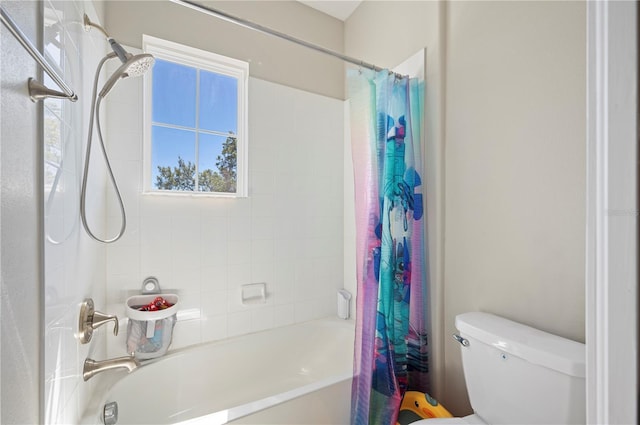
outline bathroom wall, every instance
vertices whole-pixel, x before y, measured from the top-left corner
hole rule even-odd
[[[96,65],[107,49],[98,31],[86,33],[81,25],[83,12],[104,25],[104,6],[119,2],[49,1],[40,2],[1,2],[35,43],[42,37],[48,60],[57,66],[64,80],[80,95],[78,103],[50,100],[35,105],[27,98],[26,79],[39,73],[34,62],[2,26],[2,189],[1,195],[2,243],[2,350],[1,423],[76,423],[94,390],[100,385],[103,375],[82,383],[81,366],[86,356],[104,360],[111,326],[96,330],[92,344],[81,346],[74,337],[80,301],[91,295],[100,311],[113,314],[106,302],[105,281],[107,277],[106,262],[117,266],[117,254],[108,256],[105,246],[90,240],[79,226],[78,201],[92,83]],[[185,306],[204,305],[203,311],[187,307],[187,320],[178,324],[177,346],[297,321],[334,313],[336,288],[342,276],[341,228],[342,218],[341,167],[332,170],[332,163],[342,164],[342,146],[335,148],[333,130],[342,137],[342,102],[257,80],[250,83],[257,95],[251,106],[259,134],[253,137],[251,198],[247,200],[205,201],[196,206],[159,199],[139,208],[150,216],[148,232],[140,231],[141,241],[152,245],[157,232],[168,232],[162,219],[185,218],[189,223],[183,227],[174,223],[171,242],[186,241],[198,231],[211,236],[212,245],[203,244],[203,256],[214,259],[203,266],[204,285],[193,281],[193,270],[176,277],[177,284],[160,271],[161,282],[180,291]],[[88,215],[91,226],[98,235],[105,235],[108,195],[103,164],[95,145],[89,182]],[[230,283],[256,279],[268,282],[268,304],[253,310],[231,305],[223,314],[227,299],[214,295],[234,291]],[[335,71],[331,89],[319,81],[319,90],[342,94],[342,81],[336,82]],[[147,263],[142,262],[132,288],[138,288]],[[326,37],[342,40],[341,32],[329,31]],[[128,129],[124,119],[113,133]],[[115,166],[125,170],[129,157]],[[225,254],[227,248],[236,255],[231,261]],[[127,236],[136,232],[133,218]],[[203,217],[193,226],[193,213]],[[46,76],[44,82],[51,87],[56,87]],[[194,301],[202,293],[206,302]],[[184,264],[177,254],[178,269]],[[271,107],[281,101],[279,111]],[[231,266],[220,268],[220,261]]]
[[[343,102],[250,77],[249,90],[249,197],[239,199],[141,194],[142,180],[142,79],[123,80],[108,98],[109,151],[126,207],[128,228],[124,238],[107,248],[107,279],[109,310],[124,318],[126,297],[140,291],[144,277],[156,276],[165,292],[178,292],[181,304],[172,347],[177,348],[336,314],[336,290],[342,287],[343,255],[342,245],[343,195]],[[245,306],[241,304],[241,284],[266,282],[267,302],[261,305]],[[121,225],[117,207],[110,196],[109,227],[114,231]],[[125,351],[124,335],[119,340],[109,339],[109,355],[122,355]]]
[[[47,59],[58,70],[65,82],[78,93],[78,102],[48,98],[43,103],[43,145],[44,165],[43,172],[44,192],[43,196],[44,226],[43,244],[44,248],[44,360],[43,375],[44,389],[43,414],[45,423],[73,424],[77,422],[101,378],[82,382],[82,365],[86,357],[104,360],[106,351],[104,340],[112,331],[112,325],[96,330],[91,344],[81,345],[76,336],[80,303],[87,297],[93,298],[97,310],[107,313],[105,302],[105,246],[89,238],[81,226],[79,212],[80,188],[88,127],[93,78],[97,64],[106,52],[108,45],[99,31],[86,32],[82,25],[82,17],[85,12],[93,22],[100,23],[103,15],[100,2],[95,3],[82,1],[44,1],[43,6],[43,44]],[[95,143],[92,150],[88,183],[87,218],[96,235],[104,235],[106,223],[105,167]],[[45,78],[46,86],[56,87],[49,78]]]
[[[344,69],[342,61],[269,35],[259,33],[167,1],[108,1],[106,7],[106,20],[111,36],[124,43],[141,49],[143,33],[250,62],[250,74],[257,78],[336,98],[343,98]],[[343,48],[343,22],[315,10],[296,1],[202,1],[203,4],[335,51],[341,52]]]
[[[40,301],[42,270],[42,257],[41,242],[42,226],[39,214],[42,203],[42,194],[39,183],[41,155],[38,148],[40,108],[29,100],[27,89],[27,78],[37,76],[37,65],[6,28],[0,24],[0,33],[2,48],[0,52],[0,156],[0,220],[1,242],[0,246],[1,296],[0,320],[1,324],[0,413],[0,423],[5,424],[39,423],[42,419],[40,415],[40,372],[41,325],[42,313]],[[37,40],[41,32],[38,6],[37,2],[14,2],[2,1],[2,6],[31,40]]]
[[[586,87],[586,4],[577,2],[488,3],[482,4],[451,2],[448,15],[446,186],[445,313],[446,333],[454,332],[453,322],[456,314],[473,310],[489,311],[565,337],[585,342],[585,299]],[[447,371],[455,371],[447,386],[446,397],[450,399],[465,390],[456,343],[445,346]],[[462,402],[453,405],[460,411]]]
[[[114,38],[139,48],[144,33],[250,62],[249,125],[249,199],[230,199],[175,197],[140,195],[142,130],[141,80],[123,80],[108,98],[109,132],[109,148],[128,212],[128,232],[123,239],[107,249],[107,274],[110,309],[124,313],[124,302],[131,291],[139,291],[144,278],[151,275],[158,277],[163,288],[174,289],[180,293],[183,305],[175,333],[174,348],[310,319],[334,313],[336,308],[336,289],[342,288],[343,256],[342,242],[343,198],[343,102],[334,98],[343,98],[343,62],[275,38],[254,32],[168,2],[123,1],[106,3],[107,25]],[[295,2],[210,2],[212,6],[336,50],[342,51],[342,22]],[[251,308],[240,306],[239,284],[266,281],[268,294],[267,305]],[[112,204],[108,223],[114,230],[120,223]],[[122,353],[124,341],[109,345],[110,353]]]
[[[458,345],[447,336],[454,332],[454,319],[457,314],[473,310],[489,311],[573,339],[584,341],[585,117],[585,4],[580,2],[473,2],[455,1],[428,6],[420,2],[364,2],[345,23],[345,53],[390,67],[420,47],[445,46],[446,68],[439,81],[446,89],[444,117],[443,165],[438,176],[444,183],[444,212],[438,226],[444,226],[444,270],[441,283],[432,279],[432,285],[444,287],[444,373],[434,395],[456,415],[470,412],[465,390]],[[390,21],[404,23],[384,32]],[[427,60],[427,85],[432,61]]]

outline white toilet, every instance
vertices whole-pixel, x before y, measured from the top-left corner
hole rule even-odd
[[[520,324],[488,313],[471,312],[456,316],[455,326],[461,332],[453,337],[460,343],[466,387],[474,414],[462,418],[430,419],[421,420],[413,423],[417,425],[462,424],[584,424],[586,420],[585,387],[585,345]]]

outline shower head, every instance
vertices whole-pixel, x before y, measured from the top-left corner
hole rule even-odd
[[[107,81],[100,92],[99,97],[104,98],[115,85],[120,78],[137,77],[142,75],[150,69],[156,60],[152,55],[144,53],[143,54],[133,55],[129,53],[126,53],[126,59],[122,65],[115,71]]]

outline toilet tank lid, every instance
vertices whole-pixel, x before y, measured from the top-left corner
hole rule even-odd
[[[581,343],[542,331],[492,314],[480,312],[470,312],[456,316],[455,325],[462,335],[471,337],[497,349],[528,361],[557,371],[572,376],[585,378],[585,345]]]

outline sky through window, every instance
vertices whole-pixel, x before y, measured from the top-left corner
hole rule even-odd
[[[153,69],[152,90],[152,127],[151,131],[152,151],[151,162],[152,184],[155,184],[159,171],[158,167],[176,167],[179,158],[196,165],[198,174],[206,170],[218,171],[216,163],[218,157],[222,152],[223,144],[230,134],[238,135],[238,80],[233,77],[161,59],[157,59]]]

